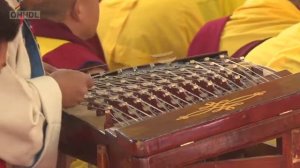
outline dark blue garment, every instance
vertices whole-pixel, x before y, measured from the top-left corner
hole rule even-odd
[[[23,36],[25,40],[25,44],[30,61],[31,67],[31,78],[42,76],[44,75],[44,72],[40,55],[38,46],[32,33],[30,29],[30,25],[28,20],[24,20],[22,29],[23,33]]]

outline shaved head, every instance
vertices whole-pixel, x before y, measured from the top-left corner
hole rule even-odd
[[[24,0],[23,3],[25,8],[29,10],[35,10],[40,11],[42,20],[43,19],[50,19],[56,21],[62,21],[65,17],[66,14],[71,11],[73,7],[76,2],[76,0]]]
[[[87,39],[93,37],[96,33],[99,17],[99,0],[24,0],[22,5],[25,9],[29,10],[33,10],[40,11],[40,15],[41,19],[51,20],[58,23],[62,23],[68,27],[75,35],[82,39]]]
[[[8,4],[5,0],[0,0],[0,18],[1,22],[0,31],[0,41],[10,41],[14,39],[19,29],[19,24],[20,24],[19,20],[15,19],[10,19],[9,17],[9,13],[10,11],[14,11]]]

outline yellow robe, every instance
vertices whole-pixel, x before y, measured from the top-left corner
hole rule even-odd
[[[288,0],[247,0],[242,6],[235,10],[232,16],[230,21],[226,25],[224,31],[221,38],[220,50],[227,50],[230,56],[241,47],[253,41],[258,40],[264,39],[276,36],[278,34],[283,30],[296,23],[300,21],[300,11]]]
[[[219,18],[219,17],[231,15],[234,10],[238,7],[242,5],[245,0],[194,0],[197,2],[198,6],[200,9],[203,17],[205,21],[207,21]]]
[[[173,60],[177,58],[181,58],[186,55],[189,44],[198,30],[204,22],[199,9],[193,0],[183,0],[185,1],[174,0],[103,0],[100,5],[100,17],[98,33],[102,42],[107,63],[111,70],[127,66],[133,66],[150,63],[151,62],[163,62]]]
[[[277,36],[266,41],[257,47],[253,50],[246,56],[246,60],[257,64],[269,67],[275,70],[288,70],[293,73],[300,72],[300,22],[283,31]]]

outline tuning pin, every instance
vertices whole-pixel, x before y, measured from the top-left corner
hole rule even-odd
[[[192,64],[195,64],[197,62],[194,60],[190,60],[191,65]]]
[[[161,91],[163,88],[161,86],[157,86],[152,89],[155,91]]]
[[[227,83],[228,82],[227,78],[223,78],[225,77],[221,78],[221,82],[223,83]]]
[[[192,83],[190,80],[187,80],[181,83],[185,86]]]
[[[193,91],[194,90],[198,90],[199,88],[199,86],[194,84],[192,86]]]
[[[225,67],[221,67],[218,69],[222,72],[226,71],[225,70]]]
[[[237,85],[242,86],[241,80],[241,76],[239,75],[235,75],[233,78],[234,81]]]
[[[128,98],[134,95],[133,94],[132,92],[128,92],[123,95],[127,98]]]
[[[138,93],[141,94],[145,94],[149,91],[146,89],[141,89],[143,90],[139,90]]]
[[[129,89],[138,89],[139,87],[139,86],[135,84],[132,84],[125,86]]]
[[[118,105],[121,107],[127,107],[128,105],[128,103],[127,102],[123,102]]]
[[[178,91],[178,93],[185,93],[185,89],[181,88],[179,88]]]
[[[118,100],[119,98],[119,96],[117,95],[113,95],[112,97],[111,95],[109,99],[112,100]]]
[[[139,69],[137,67],[132,67],[133,72],[135,72]]]
[[[153,77],[152,78],[157,76],[157,74],[153,73],[149,75],[151,76],[149,77]]]
[[[124,89],[121,87],[114,87],[110,89],[112,90],[110,91],[115,92],[124,92]]]
[[[207,86],[213,86],[214,85],[212,81],[208,81],[207,84]]]
[[[88,92],[88,93],[84,95],[84,99],[90,99],[94,97],[92,93],[90,92]]]
[[[152,70],[155,66],[155,64],[151,63],[150,66],[150,67]]]
[[[142,99],[138,98],[135,100],[133,100],[135,101],[133,102],[137,104],[142,102]]]
[[[177,87],[177,84],[172,83],[168,85],[169,88],[173,88]]]
[[[187,70],[185,68],[182,68],[178,69],[182,72]]]
[[[179,76],[175,79],[178,80],[185,80],[185,78],[181,76]]]
[[[202,67],[199,65],[195,65],[194,68],[199,69]]]
[[[150,100],[154,100],[158,98],[154,95],[152,93],[149,98]]]
[[[224,54],[221,54],[219,57],[221,59],[223,59],[228,56]]]
[[[166,70],[168,71],[165,71],[166,74],[171,74],[173,72]]]
[[[96,100],[95,98],[94,103],[99,105],[104,103],[104,99],[100,98],[97,99]]]
[[[159,80],[156,82],[161,84],[164,83],[170,83],[170,81],[166,79],[160,79],[162,80]]]
[[[195,99],[191,96],[186,96],[186,98],[185,99],[190,102],[194,100]]]
[[[147,86],[151,86],[155,85],[151,82],[145,82],[141,83],[141,85],[147,87]]]
[[[165,108],[166,110],[166,105],[160,102],[158,102],[157,105],[158,108]]]
[[[226,71],[226,73],[228,76],[232,76],[233,72],[232,74],[232,71]]]
[[[165,92],[163,95],[163,97],[167,97],[171,95],[170,94],[169,92]]]
[[[150,106],[142,105],[142,110],[145,111],[151,111],[151,110]]]
[[[132,115],[137,115],[138,113],[136,112],[138,111],[132,108],[129,108],[128,111],[129,114]]]
[[[219,74],[215,73],[214,72],[213,78],[219,78],[221,76]]]
[[[191,76],[196,78],[197,77],[200,75],[196,73],[191,73]]]
[[[235,75],[234,78],[235,80],[239,80],[241,78],[240,75]]]
[[[175,105],[179,104],[179,100],[175,99],[173,99],[172,98],[171,103]]]
[[[108,95],[109,93],[105,90],[96,90],[95,93],[100,96],[103,95]]]
[[[232,69],[237,69],[239,67],[235,64],[233,64],[232,67]]]

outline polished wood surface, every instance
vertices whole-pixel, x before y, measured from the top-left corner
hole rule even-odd
[[[104,116],[98,117],[91,111],[86,110],[84,105],[71,109],[66,109],[63,115],[63,119],[60,144],[61,151],[96,165],[100,168],[136,168],[140,167],[147,168],[183,167],[224,168],[248,168],[252,167],[275,168],[299,168],[300,142],[300,74],[289,75],[289,73],[284,73],[284,77],[246,89],[234,92],[230,94],[176,110],[141,122],[122,127],[115,127],[104,129]],[[278,146],[270,149],[259,147],[264,152],[258,152],[257,147],[264,142],[276,138],[278,139]],[[252,153],[265,153],[263,154],[248,156],[245,151],[256,146]],[[231,153],[238,157],[228,157],[224,160],[222,156]],[[220,105],[211,109],[206,107],[213,104]],[[210,109],[204,113],[203,109]]]
[[[284,136],[286,132],[290,132],[294,129],[300,127],[300,110],[298,110],[281,116],[273,117],[270,119],[251,124],[241,128],[209,137],[193,143],[189,145],[170,150],[151,156],[147,158],[139,159],[134,160],[135,164],[140,167],[150,164],[150,167],[171,167],[189,165],[187,164],[192,163],[198,160],[202,160],[215,157],[230,151],[234,151],[240,149],[262,142],[272,139],[277,138]],[[287,148],[291,144],[289,143],[284,145],[284,148]],[[283,149],[284,152],[292,151],[289,149]],[[179,159],[175,159],[171,162],[172,158],[181,158]],[[286,137],[285,141],[286,140],[290,141]]]
[[[217,113],[210,112],[184,121],[178,121],[175,119],[182,115],[195,111],[206,103],[206,102],[198,104],[170,113],[147,120],[142,123],[135,124],[121,129],[117,131],[122,139],[123,143],[129,149],[133,149],[132,154],[140,157],[145,156],[163,151],[185,143],[206,137],[229,130],[233,129],[255,122],[275,116],[287,111],[300,108],[300,92],[299,88],[300,84],[300,74],[284,77],[283,79],[264,84],[219,98],[212,100],[216,102],[223,100],[230,100],[245,95],[266,90],[266,95],[249,100],[234,110],[226,111],[224,110]],[[137,142],[136,144],[131,142]]]

